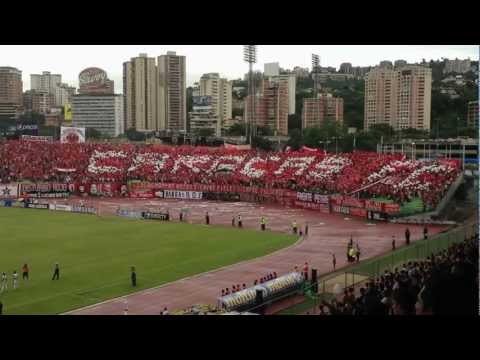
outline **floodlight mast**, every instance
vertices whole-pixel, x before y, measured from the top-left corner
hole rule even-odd
[[[312,70],[314,85],[314,96],[316,99],[318,94],[319,88],[318,79],[318,75],[320,64],[320,59],[319,55],[315,54],[312,54]]]
[[[250,120],[246,122],[246,138],[250,145],[252,142],[252,136],[256,136],[256,130],[255,107],[255,88],[253,74],[253,65],[257,60],[257,45],[244,45],[244,55],[243,60],[249,64],[248,89],[248,98],[250,103],[248,107],[249,113],[248,120]]]
[[[314,97],[313,103],[315,115],[315,119],[316,123],[318,121],[319,113],[318,109],[319,105],[317,101],[318,97],[319,90],[318,77],[320,63],[320,59],[319,55],[315,54],[312,54],[312,73],[314,85],[313,93]]]

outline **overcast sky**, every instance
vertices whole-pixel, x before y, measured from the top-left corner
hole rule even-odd
[[[78,73],[88,67],[99,67],[106,71],[110,79],[115,81],[116,92],[122,93],[122,63],[141,53],[146,53],[150,56],[158,56],[174,50],[180,55],[185,55],[187,62],[187,86],[192,85],[203,73],[216,72],[230,79],[241,78],[248,69],[248,65],[243,62],[243,47],[239,45],[74,45],[63,46],[58,45],[0,45],[0,66],[14,66],[23,72],[24,90],[30,89],[30,74],[45,71],[61,74],[64,82],[78,87]],[[295,66],[310,67],[312,52],[321,56],[321,66],[333,66],[337,68],[343,62],[350,62],[354,66],[373,66],[384,60],[393,60],[402,59],[412,63],[424,59],[456,58],[478,60],[479,54],[479,45],[335,45],[259,45],[257,60],[254,69],[263,70],[263,63],[278,62],[282,68],[291,69]]]

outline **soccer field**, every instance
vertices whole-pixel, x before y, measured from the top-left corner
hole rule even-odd
[[[4,307],[4,314],[56,314],[176,280],[189,276],[264,255],[294,243],[297,239],[291,235],[220,227],[107,217],[27,209],[0,208],[0,271],[8,274],[8,291],[0,294]],[[21,280],[21,266],[27,262],[30,269],[30,281]],[[133,289],[130,283],[130,266],[135,266],[137,271],[137,287]],[[60,263],[60,281],[51,281],[55,262]],[[12,290],[12,270],[19,272],[19,289]]]

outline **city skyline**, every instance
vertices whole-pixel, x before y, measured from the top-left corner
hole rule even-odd
[[[61,74],[64,82],[72,86],[78,87],[78,75],[83,69],[94,66],[103,69],[115,83],[115,93],[123,93],[122,76],[122,63],[145,52],[149,56],[156,57],[165,54],[169,51],[176,51],[178,55],[186,56],[186,84],[191,87],[203,74],[215,72],[230,80],[241,78],[249,69],[242,59],[242,45],[236,45],[66,45],[1,45],[2,59],[2,66],[11,66],[21,70],[24,91],[31,88],[30,75],[48,71],[54,74]],[[264,63],[278,62],[282,68],[291,69],[295,66],[311,68],[311,53],[320,54],[321,66],[332,66],[338,69],[341,63],[350,62],[354,66],[373,66],[384,60],[394,61],[400,59],[410,62],[420,62],[423,58],[427,60],[453,59],[457,58],[478,61],[479,53],[479,45],[259,45],[257,62],[254,66],[254,70],[263,71]],[[37,54],[33,63],[31,54]]]

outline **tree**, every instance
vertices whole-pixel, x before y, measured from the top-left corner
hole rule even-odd
[[[272,143],[266,138],[261,136],[257,136],[252,138],[252,147],[254,148],[258,148],[263,150],[268,151],[272,150]]]
[[[5,138],[10,132],[10,128],[15,127],[15,120],[10,118],[11,117],[1,116],[0,114],[0,134],[2,134]]]
[[[20,115],[17,121],[22,123],[29,124],[35,124],[40,126],[44,126],[45,124],[45,115],[40,113],[33,112],[30,112]]]
[[[382,136],[384,141],[389,141],[393,139],[395,134],[395,131],[392,126],[391,126],[387,124],[374,124],[376,125],[372,125],[369,129],[369,133],[374,137],[380,140],[381,140]]]
[[[187,95],[186,99],[187,107],[187,113],[191,112],[193,109],[193,87],[187,87],[186,95]]]
[[[125,134],[130,141],[145,141],[146,137],[145,133],[136,131],[134,128],[131,128],[127,130]]]
[[[300,115],[298,114],[290,114],[292,115],[288,115],[288,128],[289,132],[294,129],[301,129],[302,125],[302,120]]]
[[[233,125],[226,131],[227,135],[232,136],[241,136],[245,135],[245,125],[242,123],[236,123]]]
[[[86,134],[85,134],[87,139],[100,139],[104,137],[101,132],[97,130],[94,128],[87,127],[86,130]]]
[[[375,134],[369,131],[362,131],[355,135],[356,139],[356,149],[360,150],[371,151],[376,151],[378,142],[379,142],[377,137],[375,137]]]
[[[289,133],[290,137],[287,143],[287,145],[291,147],[295,150],[298,150],[303,144],[303,139],[302,134],[300,129],[295,129],[291,131],[289,131]]]
[[[257,126],[257,134],[260,136],[273,136],[274,134],[273,130],[268,126]]]
[[[211,128],[198,128],[200,129],[196,129],[195,134],[196,135],[200,137],[207,137],[212,136],[215,134],[215,130]]]
[[[235,108],[233,109],[232,110],[232,117],[235,118],[236,116],[240,116],[243,117],[244,111],[243,109]]]

